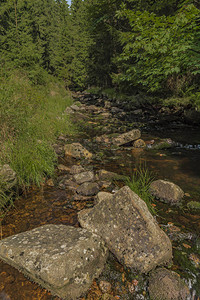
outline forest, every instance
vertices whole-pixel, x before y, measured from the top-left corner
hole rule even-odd
[[[63,128],[66,121],[57,117],[55,122],[51,122],[55,115],[55,111],[60,112],[70,99],[66,100],[65,90],[77,91],[105,89],[115,93],[127,95],[144,95],[148,97],[158,99],[164,103],[169,99],[173,105],[192,105],[198,110],[200,106],[200,93],[199,89],[200,69],[200,25],[199,2],[195,0],[161,0],[157,1],[149,0],[100,0],[73,0],[70,6],[65,0],[14,0],[10,1],[2,0],[0,6],[0,61],[1,71],[0,75],[1,85],[0,93],[1,127],[1,144],[0,159],[2,164],[8,162],[18,173],[22,184],[26,185],[32,182],[39,183],[44,174],[52,174],[54,163],[54,156],[47,145],[55,140],[59,128]],[[34,166],[29,162],[29,157],[34,158]],[[68,132],[73,131],[72,126],[68,124]],[[46,157],[51,157],[50,161],[46,162]],[[26,160],[26,171],[23,165]]]
[[[157,300],[200,299],[200,130],[200,0],[70,0],[17,0],[0,0],[0,299],[33,299],[56,300],[61,299],[100,300],[134,299]]]
[[[35,84],[45,84],[46,73],[51,74],[65,81],[65,86],[71,89],[84,89],[89,86],[112,87],[120,91],[127,93],[143,92],[168,96],[190,97],[199,102],[198,86],[199,82],[200,41],[199,30],[200,22],[198,1],[162,0],[157,1],[147,0],[140,1],[130,0],[100,0],[73,0],[70,8],[65,0],[47,0],[43,1],[17,0],[10,1],[2,0],[0,8],[1,19],[0,23],[1,45],[0,50],[1,76],[11,73],[15,69],[26,71],[28,78]]]

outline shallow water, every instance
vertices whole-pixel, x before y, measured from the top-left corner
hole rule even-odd
[[[200,296],[200,242],[198,245],[198,238],[200,230],[200,214],[191,214],[186,208],[187,202],[193,200],[200,202],[200,149],[194,145],[200,145],[200,130],[169,131],[165,130],[161,132],[157,131],[143,134],[143,138],[147,141],[158,137],[163,138],[171,138],[178,143],[176,147],[169,150],[116,149],[111,151],[105,147],[98,147],[91,142],[91,138],[97,134],[97,131],[94,132],[92,127],[88,123],[87,141],[80,136],[80,140],[90,147],[96,153],[101,152],[102,159],[95,160],[93,163],[94,168],[98,169],[102,168],[122,174],[130,176],[134,171],[136,167],[145,164],[153,173],[155,178],[170,180],[179,185],[187,195],[184,199],[181,207],[169,207],[169,205],[156,201],[155,204],[158,211],[158,215],[157,219],[165,231],[170,235],[175,236],[173,244],[174,254],[174,263],[171,269],[180,273],[187,281],[191,288],[191,299],[198,299]],[[80,202],[76,201],[72,202],[72,193],[69,191],[61,190],[56,187],[50,187],[44,186],[39,189],[33,188],[25,195],[16,200],[13,209],[9,211],[1,226],[1,234],[2,238],[24,231],[32,229],[45,224],[60,224],[78,226],[77,216],[77,212],[85,207],[92,204],[85,201]],[[41,300],[60,299],[52,296],[49,292],[32,283],[16,270],[3,262],[0,262],[0,299],[23,300],[43,299]],[[100,299],[99,292],[95,282],[94,283],[87,299]],[[135,299],[149,299],[144,290],[143,293],[134,294]],[[180,240],[175,238],[181,233],[185,234],[185,238]],[[121,274],[125,271],[119,267]],[[120,299],[131,299],[122,296]],[[192,145],[192,147],[185,146]]]

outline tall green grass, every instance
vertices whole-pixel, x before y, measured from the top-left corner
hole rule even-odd
[[[132,178],[127,178],[126,183],[130,188],[132,190],[146,203],[148,208],[151,213],[151,214],[155,215],[156,213],[156,211],[154,207],[152,206],[153,202],[153,197],[149,191],[150,185],[153,180],[153,177],[151,173],[146,167],[140,166],[136,169],[136,170],[131,177]]]
[[[17,71],[9,76],[3,76],[0,78],[1,82],[0,89],[0,164],[8,163],[11,167],[17,173],[19,184],[24,187],[34,183],[38,185],[43,181],[44,177],[53,175],[56,161],[56,155],[53,150],[52,145],[60,134],[68,135],[74,133],[74,128],[71,123],[68,116],[63,113],[66,107],[72,104],[72,100],[64,88],[64,84],[57,81],[48,75],[47,76],[45,84],[41,85],[34,85],[26,75],[25,73]]]

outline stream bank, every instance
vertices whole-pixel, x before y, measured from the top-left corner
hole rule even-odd
[[[151,149],[146,150],[139,148],[134,148],[130,145],[126,147],[109,147],[107,141],[99,144],[96,140],[97,136],[126,132],[134,127],[142,129],[142,137],[150,146],[157,136],[151,130],[151,134],[145,131],[144,122],[140,122],[139,112],[136,118],[126,119],[125,112],[118,108],[113,109],[107,99],[94,98],[89,95],[79,94],[76,99],[87,104],[83,112],[79,110],[79,103],[71,108],[78,123],[82,118],[80,137],[75,139],[96,155],[91,164],[86,161],[81,162],[85,168],[98,170],[105,169],[123,175],[131,175],[136,166],[144,162],[152,170],[156,170],[157,178],[168,179],[180,185],[187,194],[182,207],[171,207],[158,201],[154,202],[158,210],[158,220],[162,227],[168,234],[173,242],[174,252],[174,265],[170,268],[180,273],[182,277],[186,279],[191,288],[191,299],[198,299],[199,293],[198,287],[199,265],[199,242],[198,235],[200,227],[200,218],[199,213],[192,213],[188,210],[186,204],[191,200],[200,201],[198,189],[200,179],[198,175],[199,157],[198,147],[192,149],[175,145],[169,148]],[[2,235],[5,237],[49,223],[71,225],[78,227],[77,212],[84,208],[93,206],[93,199],[73,198],[73,192],[68,189],[63,179],[67,172],[67,168],[76,163],[76,159],[70,157],[66,159],[63,155],[63,145],[74,141],[61,136],[55,149],[60,156],[60,166],[58,170],[58,177],[54,182],[50,182],[40,190],[37,189],[29,192],[27,199],[19,199],[15,204],[15,210],[9,213],[2,226]],[[141,299],[148,299],[147,286],[147,277],[133,275],[116,261],[114,257],[110,257],[110,262],[101,278],[94,283],[85,299],[100,299],[104,296],[99,284],[103,280],[112,283],[110,295],[119,299]],[[1,264],[2,292],[8,295],[12,299],[51,299],[49,292],[40,289],[26,280],[17,280],[22,277],[18,272],[5,264]],[[181,138],[177,141],[168,135],[166,131],[162,131],[164,138],[170,138],[175,142],[181,142]],[[194,160],[194,168],[190,166],[190,161]],[[16,294],[12,292],[18,287]],[[198,146],[198,133],[196,139]],[[24,285],[25,289],[19,289]]]

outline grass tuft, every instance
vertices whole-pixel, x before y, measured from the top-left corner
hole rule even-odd
[[[152,174],[151,174],[149,170],[145,167],[140,166],[134,173],[131,177],[127,179],[126,183],[130,188],[133,191],[146,203],[149,210],[151,214],[156,215],[156,211],[154,207],[152,206],[153,200],[154,199],[150,192],[149,191],[150,185],[153,180]]]

